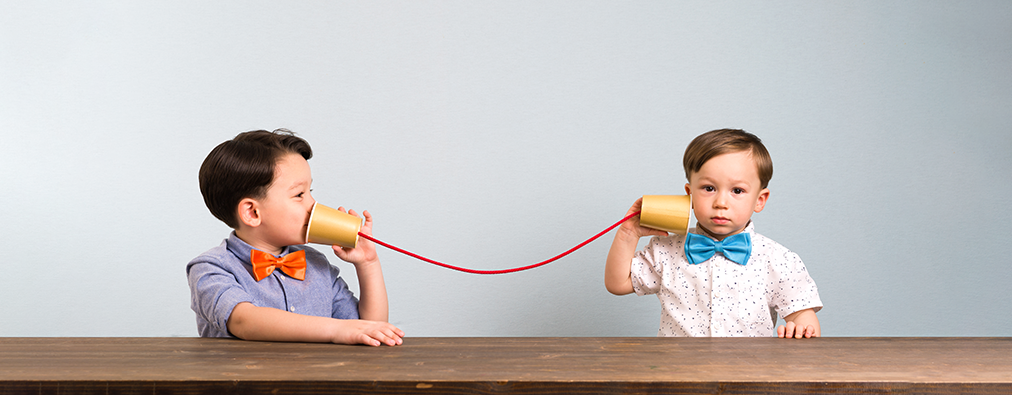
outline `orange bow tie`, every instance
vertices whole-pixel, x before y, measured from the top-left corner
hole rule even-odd
[[[253,268],[253,274],[256,281],[259,281],[268,276],[277,268],[292,277],[299,280],[304,280],[306,269],[305,251],[301,250],[290,253],[281,258],[277,258],[270,254],[259,250],[253,249],[251,253],[251,261]]]

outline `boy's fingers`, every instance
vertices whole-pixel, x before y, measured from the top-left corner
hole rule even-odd
[[[364,333],[358,334],[359,338],[359,343],[371,346],[380,346],[382,342]]]
[[[793,322],[787,322],[784,327],[783,338],[794,338],[801,335],[800,330],[801,328],[796,326]]]
[[[777,336],[780,338],[795,338],[799,339],[816,337],[815,333],[816,331],[814,325],[808,325],[804,326],[798,325],[792,322],[788,322],[783,326],[779,326],[777,329]]]
[[[801,339],[807,337],[807,332],[808,328],[807,327],[797,326],[796,328],[796,332],[795,337],[799,339]]]

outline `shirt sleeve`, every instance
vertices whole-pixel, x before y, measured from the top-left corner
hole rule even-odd
[[[775,261],[783,262],[774,266],[775,281],[773,281],[773,307],[781,317],[785,317],[795,312],[811,308],[817,312],[822,309],[822,303],[818,293],[817,287],[799,256],[791,251],[784,249],[781,257],[775,257]]]
[[[632,259],[630,272],[633,288],[637,295],[643,295],[656,294],[660,290],[662,283],[663,268],[657,256],[657,252],[662,250],[661,244],[663,239],[654,236],[644,248],[636,253]]]
[[[332,292],[334,296],[332,312],[332,318],[341,319],[359,319],[358,300],[345,282],[340,276],[340,271],[335,265],[330,265],[331,276],[333,277],[332,288]]]
[[[227,270],[221,262],[210,256],[200,256],[187,266],[187,272],[191,293],[191,307],[198,316],[198,330],[203,337],[222,337],[231,336],[227,327],[227,322],[235,306],[242,302],[249,302],[253,300],[249,294],[240,286],[234,274]],[[203,328],[200,321],[204,321],[210,328]]]

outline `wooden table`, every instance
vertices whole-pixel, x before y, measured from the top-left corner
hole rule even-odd
[[[180,338],[0,338],[0,394],[129,393],[160,394],[217,393],[429,393],[642,393],[673,392],[706,393],[800,393],[823,392],[848,393],[886,392],[913,393],[1012,393],[1012,338],[829,338],[790,340],[770,338],[407,338],[401,347],[380,347],[256,342],[222,339]]]

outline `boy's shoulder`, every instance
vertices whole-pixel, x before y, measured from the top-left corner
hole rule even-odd
[[[205,263],[221,266],[238,260],[228,247],[228,239],[224,239],[220,244],[205,251],[192,259],[187,265],[187,272],[189,272],[193,266]]]
[[[803,265],[803,261],[799,255],[780,243],[753,230],[752,233],[752,255],[767,263],[767,265],[793,267],[799,265]]]
[[[783,251],[790,252],[788,248],[776,241],[766,236],[754,231],[753,225],[748,225],[751,229],[751,233],[752,243],[753,248],[761,248],[779,251]]]

